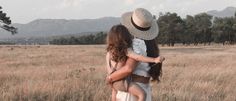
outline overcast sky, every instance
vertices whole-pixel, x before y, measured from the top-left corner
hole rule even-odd
[[[188,14],[192,14],[191,15],[211,10],[221,10],[229,6],[233,6],[236,7],[236,0],[0,0],[0,6],[3,6],[3,11],[7,13],[11,18],[14,23],[27,23],[33,20],[38,19],[74,19],[97,18],[109,16],[113,16],[117,17],[121,16],[121,14],[125,12],[134,10],[136,8],[140,7],[145,8],[152,12],[153,14],[157,15],[161,12],[165,12],[169,11],[172,12],[176,12],[183,17]]]

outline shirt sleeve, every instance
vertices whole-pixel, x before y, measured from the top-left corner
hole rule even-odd
[[[140,46],[139,41],[133,40],[133,52],[139,55],[142,55],[141,47]]]

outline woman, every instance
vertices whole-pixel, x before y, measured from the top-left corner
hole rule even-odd
[[[132,49],[132,39],[133,39],[131,35],[126,27],[122,25],[114,25],[109,32],[107,36],[107,56],[106,54],[107,69],[108,75],[109,75],[122,68],[125,63],[128,57],[136,60],[137,61],[153,63],[160,63],[162,62],[162,58],[163,57],[159,56],[155,58],[147,57],[140,55],[136,54]],[[124,79],[114,82],[112,85],[113,92],[112,93],[112,101],[119,101],[119,99],[116,99],[116,95],[117,91],[122,91],[127,92],[137,97],[137,101],[145,101],[146,94],[144,92],[136,83],[129,82],[129,77],[126,77],[126,79]]]
[[[150,12],[145,9],[141,8],[137,8],[134,12],[128,12],[122,15],[122,18],[121,23],[128,28],[129,31],[134,37],[132,46],[135,53],[145,56],[156,57],[159,55],[159,50],[156,43],[155,38],[157,37],[158,33],[158,26],[155,20]],[[152,101],[151,96],[151,92],[150,79],[159,81],[159,77],[161,76],[161,64],[159,64],[155,65],[142,62],[139,62],[131,58],[128,58],[124,66],[119,70],[118,70],[109,76],[107,78],[107,82],[112,83],[115,81],[122,79],[126,77],[131,74],[132,82],[136,83],[138,85],[145,91],[146,95],[146,100],[144,101]],[[135,101],[133,96],[124,92],[119,92],[118,90],[117,97],[118,98],[119,98],[123,101]]]

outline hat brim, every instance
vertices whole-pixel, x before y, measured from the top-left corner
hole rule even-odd
[[[159,30],[157,22],[154,20],[152,22],[150,29],[146,31],[142,31],[136,28],[135,27],[132,23],[131,21],[132,13],[133,12],[126,12],[128,13],[124,13],[121,18],[121,24],[125,26],[129,30],[130,34],[131,34],[135,37],[136,37],[140,39],[147,40],[151,40],[157,37],[159,32]]]

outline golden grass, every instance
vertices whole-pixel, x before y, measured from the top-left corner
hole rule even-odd
[[[105,70],[105,46],[95,46],[92,45],[88,46],[0,46],[0,101],[109,101],[111,92],[109,87],[104,84]],[[163,66],[163,76],[161,80],[162,82],[157,84],[153,82],[153,101],[236,101],[236,46],[216,46],[212,46],[184,47],[180,46],[172,48],[170,47],[161,47],[161,54],[167,58]]]

